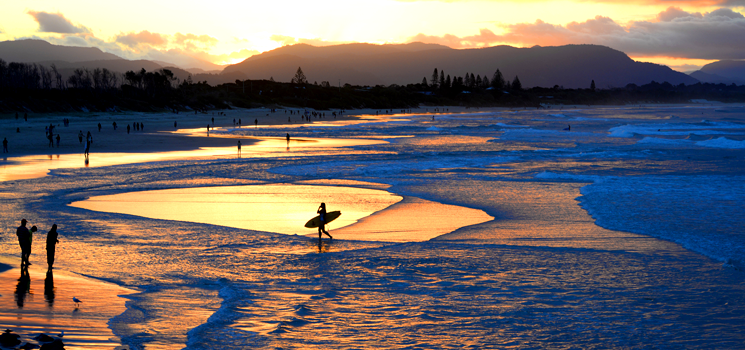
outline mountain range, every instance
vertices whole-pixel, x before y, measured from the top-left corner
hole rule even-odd
[[[517,48],[509,46],[501,46],[473,49],[454,49],[439,45],[414,43],[399,45],[348,44],[323,47],[316,47],[304,44],[283,47],[251,57],[238,64],[227,66],[223,72],[241,71],[250,79],[274,79],[280,81],[290,80],[300,66],[310,82],[328,81],[333,85],[348,83],[355,85],[401,84],[418,83],[424,78],[429,80],[435,68],[447,75],[462,76],[467,72],[491,78],[498,68],[507,80],[512,80],[518,75],[523,87],[551,87],[557,85],[569,88],[588,88],[593,80],[599,88],[622,87],[628,84],[646,84],[652,81],[691,84],[699,82],[694,78],[661,65],[633,61],[624,53],[607,47],[595,45],[571,45],[552,47]]]
[[[691,73],[690,75],[702,82],[713,83],[717,83],[745,85],[745,61],[723,60],[707,64],[697,71]]]
[[[310,83],[327,81],[333,86],[349,83],[353,85],[380,85],[421,83],[424,78],[429,82],[435,68],[446,75],[463,76],[467,73],[491,78],[498,68],[506,80],[512,81],[517,75],[525,88],[537,86],[545,87],[588,88],[593,80],[598,88],[621,87],[631,84],[643,85],[652,81],[679,84],[694,84],[700,81],[704,82],[745,84],[745,61],[721,61],[712,63],[689,75],[675,71],[666,66],[634,61],[622,52],[600,45],[571,45],[552,47],[517,48],[509,46],[498,46],[474,49],[453,49],[443,45],[419,43],[378,45],[359,43],[317,47],[305,44],[285,46],[253,56],[237,64],[227,66],[221,71],[205,71],[201,69],[183,69],[167,62],[147,60],[127,60],[97,48],[54,45],[42,40],[0,41],[0,58],[8,62],[22,62],[56,66],[65,77],[77,68],[105,68],[117,72],[144,69],[151,71],[163,68],[170,68],[178,78],[184,80],[191,74],[192,81],[206,81],[211,85],[233,82],[237,79],[272,79],[282,82],[290,81],[300,66]]]

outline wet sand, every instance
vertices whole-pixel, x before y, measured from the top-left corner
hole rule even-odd
[[[22,342],[39,343],[32,339],[42,333],[57,337],[63,332],[62,340],[66,349],[111,349],[120,345],[119,340],[108,327],[109,319],[124,312],[126,299],[122,297],[136,291],[98,280],[87,278],[67,271],[57,270],[47,271],[45,264],[40,261],[32,263],[27,272],[22,273],[20,268],[15,264],[19,258],[1,256],[0,270],[8,269],[0,273],[0,324],[20,335]],[[83,302],[77,305],[73,302],[72,297],[76,297]]]

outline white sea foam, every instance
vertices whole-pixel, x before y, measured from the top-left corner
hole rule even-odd
[[[740,149],[745,149],[745,140],[741,141],[731,140],[724,137],[719,138],[696,142],[696,145],[706,147],[717,148]]]

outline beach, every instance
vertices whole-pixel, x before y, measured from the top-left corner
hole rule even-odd
[[[0,241],[1,262],[13,268],[0,273],[3,283],[0,325],[29,337],[41,332],[64,333],[67,347],[174,349],[179,348],[475,348],[739,348],[745,340],[740,330],[745,323],[745,280],[742,257],[745,252],[745,215],[738,199],[745,197],[745,108],[739,105],[648,105],[549,109],[469,109],[457,107],[428,107],[406,111],[348,110],[343,118],[315,118],[301,125],[296,114],[266,109],[174,114],[108,113],[29,115],[29,122],[6,115],[0,121],[2,137],[8,137],[11,152],[3,162],[0,210],[5,234]],[[34,237],[30,287],[22,308],[18,305],[19,253],[15,230],[23,217],[41,229]],[[46,278],[43,241],[52,223],[59,225],[60,239],[54,273],[55,303],[40,295]],[[315,230],[302,228],[322,201],[342,214],[338,225],[328,224],[334,239],[319,240]],[[68,117],[71,125],[55,127],[62,139],[60,147],[48,148],[43,127]],[[94,140],[87,163],[77,137],[78,131],[91,132]],[[126,132],[126,124],[144,123],[144,130]],[[75,314],[71,296],[86,297]]]

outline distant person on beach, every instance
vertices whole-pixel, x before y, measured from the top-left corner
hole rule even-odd
[[[53,224],[51,229],[48,231],[47,235],[46,244],[47,256],[48,270],[52,270],[54,264],[56,244],[59,242],[58,239],[57,225]]]
[[[80,130],[78,136],[80,145],[81,143],[82,145],[84,135],[83,134],[82,130]]]
[[[565,131],[570,131],[571,130],[571,126],[569,124],[568,127],[563,129]]]
[[[241,124],[242,122],[240,118],[238,119],[238,123],[239,129],[241,126]]]
[[[56,138],[56,142],[58,149],[60,146],[60,142],[61,138],[60,134],[57,134]]]
[[[7,138],[4,138],[3,143],[3,153],[9,153],[8,148],[8,142]]]
[[[207,124],[207,128],[206,126],[207,130],[207,136],[209,136],[210,126],[210,124]]]
[[[114,130],[117,130],[117,123],[114,121],[112,124]]]
[[[55,136],[51,133],[48,133],[47,136],[48,141],[49,139],[49,143],[48,147],[52,147],[54,146],[53,141],[53,136]]]
[[[330,239],[334,239],[333,238],[325,229],[326,219],[326,207],[325,203],[322,202],[319,207],[317,211],[318,215],[319,213],[319,218],[320,222],[318,228],[319,237],[319,241],[320,241],[322,236],[322,232],[326,234]]]
[[[19,243],[21,250],[21,259],[22,257],[21,265],[24,266],[28,263],[28,256],[30,255],[31,245],[30,240],[31,234],[28,228],[26,227],[27,221],[26,219],[21,219],[21,225],[17,229],[17,235]]]
[[[174,121],[174,128],[177,128],[177,121]]]
[[[86,141],[84,151],[84,155],[86,159],[88,158],[89,154],[90,147],[91,141],[88,139],[86,139]]]
[[[237,144],[238,156],[241,156],[241,141],[239,140]]]
[[[100,132],[102,127],[101,123],[98,123],[98,131]],[[82,141],[81,142],[82,144]]]
[[[257,128],[258,124],[258,119],[255,119],[255,125]]]

